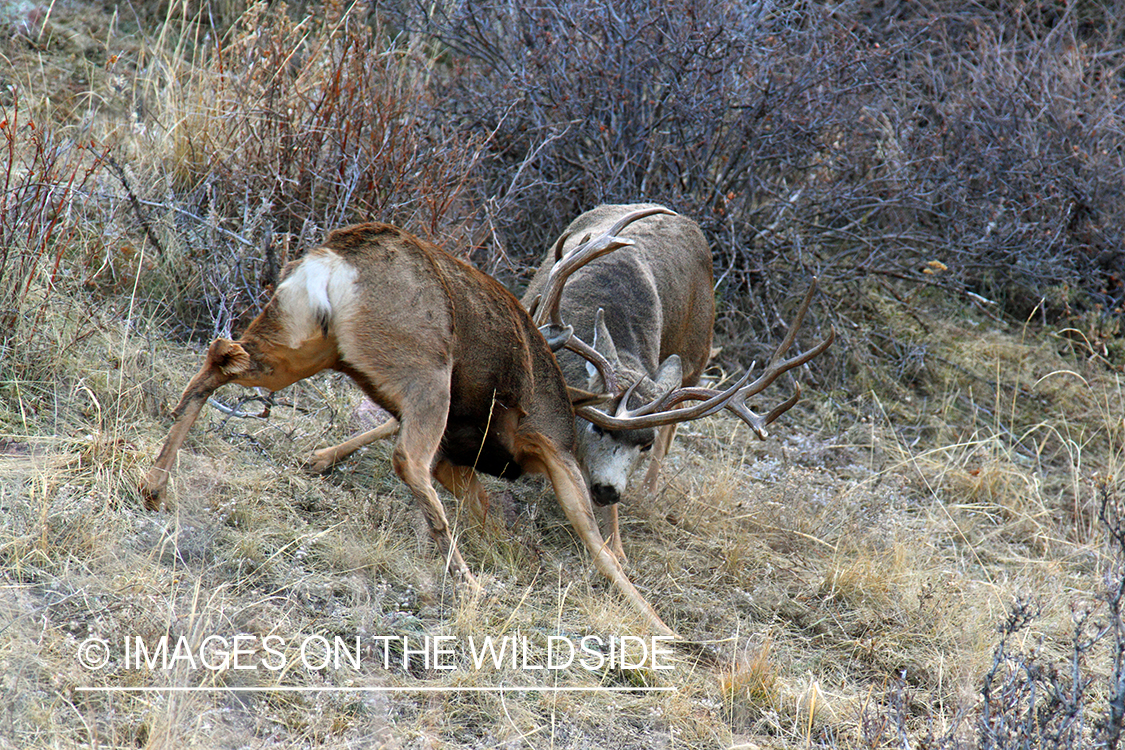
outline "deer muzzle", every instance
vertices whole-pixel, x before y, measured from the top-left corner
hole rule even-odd
[[[611,485],[601,484],[593,484],[590,488],[592,499],[595,504],[600,507],[604,507],[618,503],[621,499],[619,491]]]

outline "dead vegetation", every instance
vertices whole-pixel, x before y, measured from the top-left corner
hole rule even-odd
[[[476,667],[462,650],[452,671],[385,661],[374,637],[524,637],[538,655],[551,639],[647,635],[595,572],[543,484],[490,484],[497,501],[486,529],[456,516],[458,544],[486,591],[472,599],[451,584],[380,444],[321,479],[300,470],[307,454],[364,426],[360,395],[341,377],[318,378],[276,395],[267,420],[208,410],[183,451],[171,488],[175,511],[145,512],[137,488],[168,426],[168,410],[200,358],[197,342],[239,324],[230,314],[261,298],[279,264],[334,225],[366,216],[400,222],[514,279],[569,219],[600,198],[637,198],[635,182],[572,181],[617,146],[574,112],[553,122],[541,101],[463,98],[454,118],[439,97],[456,89],[496,95],[494,71],[470,66],[491,48],[443,46],[455,23],[407,44],[391,24],[330,3],[309,21],[259,7],[230,27],[104,14],[90,5],[53,5],[47,22],[15,3],[0,103],[0,617],[0,747],[1116,747],[1122,722],[1122,507],[1125,438],[1118,275],[1112,200],[1120,165],[1112,56],[1096,46],[1121,31],[1093,9],[1026,10],[1008,39],[949,12],[919,47],[878,34],[918,22],[903,11],[835,26],[819,68],[858,54],[838,76],[873,75],[840,91],[881,91],[878,73],[909,62],[906,90],[954,69],[984,87],[976,103],[948,95],[906,125],[888,93],[879,112],[846,108],[843,93],[804,97],[785,60],[806,41],[798,13],[758,18],[776,37],[750,51],[780,102],[771,119],[716,121],[722,136],[754,123],[741,194],[721,189],[722,156],[658,194],[697,214],[720,257],[723,355],[707,374],[722,381],[777,341],[765,333],[789,316],[790,276],[817,270],[824,292],[813,311],[841,332],[832,366],[808,375],[816,383],[763,444],[732,418],[716,417],[681,428],[655,498],[629,498],[623,521],[630,576],[671,627],[709,647],[668,657],[673,669]],[[209,637],[280,638],[282,670],[127,663],[121,645],[132,636],[153,648],[163,636],[196,647]],[[305,639],[362,641],[361,661],[309,669],[296,650]],[[550,23],[526,37],[548,94],[565,90]],[[909,170],[937,143],[956,143],[960,160],[928,183]],[[658,175],[700,154],[663,130]],[[1027,54],[1064,57],[1064,75],[1013,74]],[[79,650],[94,638],[113,645],[106,665],[83,666]],[[734,48],[700,47],[702,25],[681,37],[695,63]],[[962,56],[922,55],[971,37],[978,41]],[[198,692],[87,692],[107,688],[223,688]],[[821,130],[803,109],[838,103]],[[1003,145],[1034,136],[1021,146],[1042,156],[1033,166]],[[1025,119],[1038,97],[1052,98],[1050,117]],[[650,165],[629,161],[618,175],[643,176]],[[981,109],[988,100],[1014,108],[1008,117]],[[862,162],[863,191],[844,179]],[[623,104],[619,117],[661,114]],[[535,76],[511,75],[513,97]],[[557,686],[613,689],[600,692],[551,692]],[[264,404],[247,400],[237,410],[257,416]]]

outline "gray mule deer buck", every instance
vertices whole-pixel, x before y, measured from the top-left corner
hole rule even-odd
[[[399,430],[392,458],[394,470],[411,490],[449,567],[475,588],[476,583],[458,551],[431,476],[454,492],[479,493],[473,468],[508,479],[526,472],[547,474],[561,507],[598,567],[659,634],[674,635],[630,581],[600,534],[583,477],[574,456],[576,433],[571,396],[550,348],[517,298],[489,276],[393,226],[371,223],[332,231],[322,245],[287,265],[275,294],[238,340],[215,339],[199,372],[191,379],[173,413],[176,420],[157,459],[141,485],[148,507],[159,504],[181,445],[211,394],[225,383],[264,387],[273,392],[328,368],[348,374],[371,399],[395,416]],[[586,244],[584,251],[595,255],[618,247],[624,242],[608,233]]]
[[[711,251],[696,222],[654,204],[602,205],[575,218],[544,259],[522,299],[538,325],[570,326],[581,341],[591,341],[595,356],[578,346],[557,355],[567,384],[613,397],[607,412],[596,406],[578,408],[578,459],[596,504],[603,507],[603,532],[620,559],[624,560],[616,507],[642,454],[651,450],[651,462],[641,488],[644,495],[653,494],[662,462],[674,438],[676,424],[726,407],[746,421],[760,438],[766,438],[765,427],[797,402],[797,394],[762,418],[745,407],[744,399],[763,390],[779,375],[810,360],[830,346],[832,336],[801,356],[777,363],[791,344],[814,292],[811,288],[784,342],[772,356],[771,365],[753,384],[746,385],[747,378],[725,393],[696,387],[710,358],[715,314]],[[602,233],[626,216],[643,213],[650,214],[617,231],[629,243],[610,254],[591,260],[570,273],[563,268],[563,259],[588,237]],[[710,407],[676,410],[677,402],[712,399]],[[560,283],[556,278],[565,272],[568,276]]]
[[[620,235],[632,244],[588,263],[568,277],[558,301],[558,316],[605,359],[618,384],[632,389],[627,405],[636,408],[679,386],[696,386],[710,358],[715,314],[711,251],[696,222],[654,204],[602,205],[577,217],[545,256],[522,300],[540,325],[549,322],[551,301],[542,306],[543,294],[560,260],[586,236],[603,231],[626,215],[641,210],[656,210],[654,214],[632,223]],[[607,539],[621,558],[625,559],[617,526],[617,506],[643,453],[651,452],[651,462],[641,489],[646,496],[654,491],[661,463],[673,440],[676,424],[609,431],[596,419],[577,423],[578,457],[595,504],[603,507],[603,521],[610,529]],[[562,351],[557,355],[566,383],[602,394],[616,389],[583,354]]]

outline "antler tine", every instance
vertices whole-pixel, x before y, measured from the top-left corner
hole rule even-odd
[[[795,387],[793,395],[787,400],[777,406],[767,414],[764,420],[764,425],[768,425],[778,418],[782,414],[787,411],[798,402],[801,394],[802,388],[799,381],[794,383]]]
[[[796,334],[801,325],[817,289],[817,279],[813,276],[805,296],[784,338],[771,357],[770,363],[790,348],[795,339]]]
[[[572,232],[564,232],[557,240],[552,249],[551,254],[555,259],[555,263],[562,259],[563,255],[562,250],[565,243],[571,236]]]
[[[631,212],[617,222],[604,234],[592,240],[587,235],[579,246],[568,252],[555,263],[551,270],[537,305],[533,303],[535,324],[540,326],[550,323],[563,326],[559,313],[562,291],[567,279],[577,270],[600,256],[619,248],[634,244],[629,240],[615,236],[628,224],[645,217],[659,213],[674,214],[670,210],[660,207],[655,207]],[[555,246],[554,253],[557,258],[567,234],[563,236]]]
[[[779,363],[771,363],[763,373],[756,380],[745,387],[742,397],[756,395],[773,383],[776,378],[788,371],[801,366],[825,351],[835,339],[835,332],[833,328],[826,338],[815,347],[801,354]],[[774,354],[774,358],[782,350],[780,346]]]
[[[726,408],[735,414],[751,427],[757,437],[763,441],[769,436],[766,427],[798,402],[801,394],[801,386],[797,381],[793,395],[784,402],[776,406],[764,417],[751,410],[745,403],[746,392],[741,391],[727,403],[722,404],[720,408]],[[711,413],[718,410],[714,409]]]
[[[739,390],[744,386],[753,370],[749,370],[732,386],[724,391],[693,387],[675,389],[655,400],[634,410],[627,409],[626,404],[636,384],[626,392],[616,414],[612,416],[593,407],[586,406],[576,409],[576,415],[607,429],[634,429],[660,426],[687,421],[715,413],[737,396]],[[700,404],[684,409],[674,409],[678,404],[688,400],[700,400]]]
[[[765,427],[798,402],[800,391],[799,383],[794,396],[776,407],[764,418],[756,414],[746,406],[745,399],[761,392],[783,374],[806,363],[822,353],[832,344],[835,338],[835,329],[830,330],[829,335],[815,347],[801,354],[781,362],[775,361],[790,348],[802,323],[816,290],[817,280],[813,278],[809,288],[784,338],[771,356],[767,368],[754,382],[745,386],[727,402],[715,407],[708,414],[717,412],[720,408],[727,408],[739,416],[753,429],[760,439],[765,439],[768,434]]]
[[[619,383],[612,365],[604,356],[572,333],[563,347],[578,354],[592,363],[602,376],[605,387],[605,392],[609,394],[615,394],[619,392]]]
[[[774,352],[765,371],[751,383],[747,383],[754,370],[754,365],[732,386],[722,391],[706,388],[692,387],[675,389],[634,410],[627,410],[627,393],[616,415],[611,416],[592,407],[581,407],[576,414],[606,429],[633,429],[666,425],[708,416],[726,408],[746,422],[761,440],[769,436],[766,427],[795,405],[800,398],[801,390],[799,382],[792,396],[763,416],[756,413],[748,407],[745,399],[761,392],[782,374],[806,363],[825,351],[835,340],[835,330],[830,330],[829,335],[815,347],[801,354],[780,362],[774,361],[791,347],[815,291],[815,278],[784,339]],[[691,400],[701,402],[689,408],[676,409],[677,404]]]
[[[588,241],[556,263],[551,270],[545,287],[539,298],[534,320],[537,325],[552,324],[562,326],[559,308],[563,288],[567,279],[579,268],[600,256],[624,246],[633,245],[631,241],[605,235],[592,243]]]
[[[544,298],[543,292],[535,296],[528,308],[528,312],[550,343],[552,339],[544,329],[548,327],[537,313]],[[558,238],[552,248],[550,254],[554,259],[555,265],[563,259],[562,249],[565,243],[571,236],[572,232],[566,231]],[[562,348],[562,344],[556,345],[551,343],[552,352]],[[583,240],[583,244],[590,239],[588,234]],[[564,327],[554,320],[558,329]],[[555,336],[559,335],[561,331],[555,330]],[[552,266],[552,276],[554,271],[554,266]],[[557,314],[552,317],[557,318]]]
[[[566,347],[573,337],[573,327],[568,325],[561,327],[549,324],[538,328],[552,352],[556,352]]]
[[[713,389],[691,387],[674,389],[649,403],[629,412],[628,416],[637,417],[664,412],[671,413],[691,419],[713,414],[725,407],[728,403],[737,398],[740,391],[746,384],[757,365],[753,362],[750,367],[733,385],[722,391]],[[702,402],[689,408],[672,412],[671,408],[687,400],[696,400]]]
[[[572,326],[552,323],[538,327],[553,354],[565,348],[578,354],[594,365],[603,378],[606,393],[613,394],[619,393],[619,383],[612,365],[605,356],[576,336]],[[534,303],[539,303],[538,295]]]
[[[606,235],[611,236],[615,235],[628,225],[642,218],[652,215],[659,214],[676,215],[675,212],[663,207],[656,206],[639,210],[628,214],[623,217],[617,222],[607,231]]]

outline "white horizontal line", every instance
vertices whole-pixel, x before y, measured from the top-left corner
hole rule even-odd
[[[540,686],[463,686],[459,687],[427,686],[402,686],[338,687],[324,686],[320,687],[278,686],[240,686],[218,687],[196,686],[144,687],[118,686],[75,687],[76,692],[120,692],[124,693],[167,692],[187,693],[200,692],[375,692],[402,693],[433,692],[550,692],[554,693],[569,692],[609,693],[624,692],[677,692],[677,687],[638,687]]]

